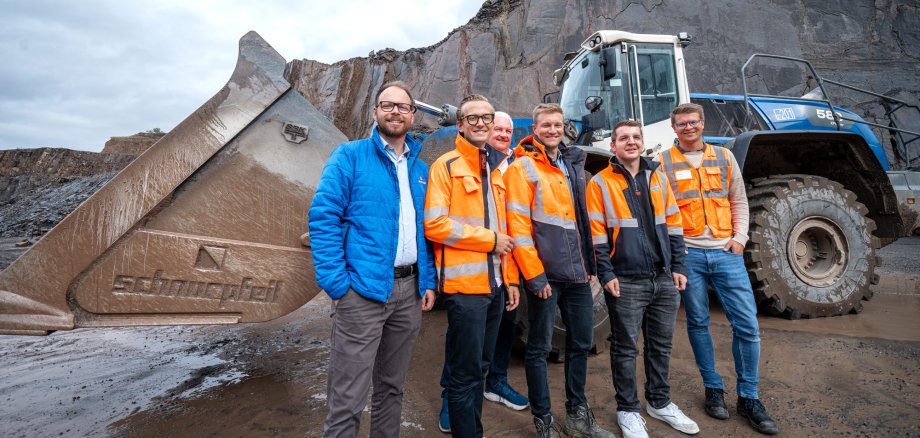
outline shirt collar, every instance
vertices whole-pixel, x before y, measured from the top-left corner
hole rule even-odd
[[[384,140],[382,136],[381,137],[378,132],[377,135],[383,145],[385,150],[393,156],[396,157],[395,149],[388,143]],[[408,141],[404,141],[404,152],[401,156],[408,157],[411,151]]]

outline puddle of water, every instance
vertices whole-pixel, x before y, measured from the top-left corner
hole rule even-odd
[[[61,435],[99,436],[110,422],[145,408],[156,398],[166,396],[176,387],[188,386],[180,396],[191,396],[226,381],[238,381],[246,375],[216,355],[221,351],[212,347],[215,338],[219,338],[220,327],[133,327],[84,329],[55,333],[46,337],[0,337],[0,369],[4,370],[0,385],[0,416],[3,420],[3,435],[16,436]],[[204,368],[212,371],[197,383],[195,373]]]

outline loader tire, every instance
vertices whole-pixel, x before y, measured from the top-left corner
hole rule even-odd
[[[878,261],[876,253],[880,241],[872,234],[876,228],[875,222],[867,217],[868,209],[856,199],[856,195],[837,182],[811,175],[779,175],[753,180],[748,187],[751,216],[750,241],[745,250],[745,258],[753,288],[761,310],[793,319],[831,316],[861,312],[862,300],[871,298],[870,283],[878,283],[875,271]]]
[[[598,281],[594,280],[591,284],[592,295],[594,300],[593,311],[593,345],[591,349],[592,354],[598,354],[603,352],[609,341],[610,331],[609,317],[602,289]],[[558,305],[555,311],[555,318],[551,350],[548,355],[549,361],[560,363],[564,362],[565,350],[566,328],[562,320]],[[522,345],[526,346],[529,331],[528,312],[527,305],[532,296],[526,297],[521,296],[520,302],[517,314],[517,320],[519,339]],[[521,294],[529,293],[522,289]]]

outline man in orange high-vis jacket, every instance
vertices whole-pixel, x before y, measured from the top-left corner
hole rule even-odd
[[[741,171],[732,153],[726,149],[705,143],[702,136],[705,122],[702,105],[681,104],[670,113],[672,126],[680,144],[660,153],[659,158],[670,182],[681,211],[685,240],[688,250],[687,262],[688,286],[682,293],[690,343],[705,387],[705,411],[711,417],[724,420],[730,417],[724,401],[724,386],[721,375],[716,371],[713,343],[709,329],[710,319],[708,288],[712,286],[720,301],[733,330],[732,349],[737,377],[736,391],[738,396],[737,412],[748,420],[757,431],[767,434],[777,434],[778,428],[758,398],[760,340],[756,305],[742,254],[748,238],[749,210]]]
[[[685,250],[680,214],[667,180],[657,163],[640,156],[644,150],[641,123],[634,120],[620,121],[614,129],[611,148],[615,155],[609,166],[591,179],[587,189],[587,201],[595,250],[598,255],[598,274],[606,292],[605,297],[611,321],[611,366],[616,395],[618,423],[625,437],[648,437],[637,392],[636,362],[640,329],[644,337],[644,357],[646,376],[645,394],[647,413],[686,434],[697,434],[700,428],[671,401],[668,375],[673,333],[680,302],[679,292],[686,284],[684,261]]]
[[[456,437],[481,438],[482,432],[483,380],[491,362],[503,308],[510,310],[517,307],[519,274],[510,253],[513,246],[506,230],[505,205],[505,188],[499,166],[506,156],[487,152],[486,145],[491,136],[495,110],[482,95],[470,95],[463,99],[458,107],[458,134],[455,141],[456,149],[441,156],[431,165],[424,217],[425,236],[433,242],[439,291],[448,295],[444,302],[449,317],[445,349],[447,376],[447,395],[451,434]],[[503,298],[507,289],[507,301]]]
[[[503,312],[499,327],[493,355],[485,385],[484,399],[503,404],[515,410],[525,410],[529,405],[527,398],[516,391],[508,382],[508,371],[511,355],[512,346],[517,336],[517,308]],[[503,155],[509,157],[498,165],[498,170],[503,173],[514,158],[511,146],[513,131],[513,119],[506,112],[496,111],[494,117],[492,134],[485,148],[488,154]],[[442,371],[440,382],[442,389],[442,403],[438,418],[438,429],[446,434],[451,432],[446,388],[448,384],[449,368],[445,364]]]
[[[547,372],[546,356],[550,352],[557,304],[566,327],[565,372],[566,394],[566,433],[571,436],[614,437],[611,433],[598,427],[584,393],[588,355],[593,343],[593,299],[590,282],[597,273],[585,201],[585,151],[563,145],[564,119],[561,108],[556,104],[540,104],[533,111],[533,135],[522,140],[515,149],[516,159],[504,173],[508,189],[508,226],[514,242],[514,255],[524,279],[529,327],[525,359],[528,395],[538,437],[558,437],[558,429],[552,414]]]

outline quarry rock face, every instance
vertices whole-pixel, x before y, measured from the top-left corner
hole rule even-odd
[[[101,153],[54,148],[0,150],[0,237],[29,236],[38,236],[45,233],[103,185],[113,176],[166,133],[140,133],[129,137],[114,137],[109,140]]]
[[[416,99],[435,105],[456,104],[462,96],[473,92],[487,95],[497,109],[525,118],[546,93],[559,91],[552,81],[552,72],[562,65],[564,53],[577,50],[581,42],[596,30],[619,30],[637,33],[670,34],[689,32],[694,42],[684,49],[691,92],[742,93],[740,68],[752,53],[768,53],[809,59],[822,76],[918,104],[920,88],[920,5],[915,1],[879,0],[688,0],[677,2],[658,0],[486,0],[475,17],[432,46],[401,51],[390,49],[375,50],[371,55],[328,64],[305,59],[291,61],[289,81],[349,138],[366,137],[373,124],[370,108],[379,87],[387,81],[400,79],[410,84]],[[110,139],[101,154],[50,148],[0,151],[0,236],[41,235],[126,165],[165,134],[149,132]],[[828,91],[835,104],[850,109],[871,121],[880,121],[884,110],[872,100],[830,85]],[[773,85],[802,79],[802,73],[792,69],[769,66],[762,74],[747,78],[754,92],[780,92]],[[436,118],[419,114],[416,129],[425,133],[436,127]],[[795,96],[795,87],[784,90]]]
[[[293,61],[291,82],[351,139],[367,135],[372,125],[370,107],[378,87],[387,81],[399,79],[411,84],[416,99],[435,105],[457,103],[461,97],[472,92],[487,95],[500,110],[525,118],[546,93],[557,91],[550,74],[562,64],[564,53],[577,50],[581,42],[595,31],[604,29],[657,34],[689,33],[695,38],[685,50],[691,92],[742,93],[740,68],[752,53],[768,53],[809,59],[822,77],[858,86],[917,104],[920,90],[920,3],[891,0],[690,0],[678,2],[606,0],[488,0],[475,17],[435,45],[401,52],[390,49],[378,50],[368,57],[347,59],[330,65],[306,59]],[[827,90],[835,103],[873,120],[883,109],[861,97],[832,86]],[[773,66],[751,81],[754,87],[782,79],[799,79],[800,73]],[[421,116],[415,121],[432,127],[436,122],[433,117]]]

